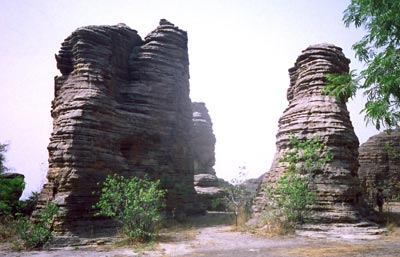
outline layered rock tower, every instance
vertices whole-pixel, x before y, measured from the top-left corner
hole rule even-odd
[[[286,163],[279,162],[280,157],[289,150],[289,135],[293,134],[302,139],[308,139],[318,134],[320,139],[330,150],[333,156],[333,160],[327,164],[319,171],[312,174],[312,183],[310,187],[317,195],[317,204],[314,210],[313,223],[345,223],[358,222],[360,217],[357,207],[360,194],[359,182],[357,177],[358,163],[358,147],[359,143],[354,131],[344,99],[338,100],[333,97],[324,95],[323,89],[327,82],[325,75],[331,73],[345,73],[349,71],[349,60],[344,55],[341,48],[328,44],[321,44],[307,47],[297,59],[294,66],[289,70],[290,84],[287,94],[289,104],[279,121],[279,128],[276,137],[276,153],[270,171],[265,175],[262,184],[267,185],[273,185],[287,168]],[[266,193],[262,188],[255,200],[255,212],[260,213],[269,201]]]
[[[216,138],[213,131],[213,125],[207,108],[204,102],[192,102],[193,119],[194,129],[193,138],[192,143],[193,141],[194,168],[194,174],[209,174],[214,175],[216,174],[214,169],[215,161],[215,148]]]
[[[193,102],[192,105],[194,130],[192,142],[194,159],[194,181],[195,189],[198,194],[200,201],[205,205],[208,210],[213,210],[219,207],[213,205],[213,201],[224,196],[223,186],[225,185],[223,180],[217,178],[215,171],[213,167],[215,164],[215,148],[216,138],[214,134],[212,121],[205,103],[201,102]]]
[[[99,191],[98,182],[102,182],[107,175],[115,173],[126,176],[142,176],[146,174],[153,179],[160,179],[164,187],[168,189],[167,202],[167,212],[184,215],[204,211],[198,204],[193,184],[193,159],[191,145],[191,134],[193,130],[191,102],[189,96],[189,65],[187,43],[187,33],[165,20],[161,20],[159,26],[142,40],[135,30],[131,29],[124,24],[113,26],[91,26],[79,28],[64,40],[60,52],[56,56],[58,68],[63,75],[55,77],[55,97],[52,103],[53,130],[48,148],[49,160],[48,182],[44,186],[40,195],[39,208],[49,201],[56,203],[62,212],[56,223],[55,231],[60,234],[86,235],[97,229],[113,226],[106,221],[94,219],[92,205],[98,200],[98,195],[92,193]]]
[[[371,137],[363,144],[359,147],[359,160],[360,166],[358,172],[360,180],[360,183],[369,202],[372,206],[376,204],[375,196],[378,188],[382,188],[386,196],[390,198],[400,196],[400,129],[396,129],[380,133]]]

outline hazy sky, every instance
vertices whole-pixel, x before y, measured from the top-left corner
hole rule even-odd
[[[165,18],[188,32],[189,44],[191,101],[204,101],[209,109],[217,139],[216,150],[216,175],[228,180],[237,175],[240,166],[245,165],[250,177],[257,177],[268,170],[275,152],[275,137],[279,118],[287,106],[286,93],[289,83],[288,69],[293,65],[298,55],[309,45],[324,42],[332,43],[342,47],[346,56],[352,60],[351,69],[361,69],[361,65],[355,60],[351,45],[362,37],[364,31],[345,28],[341,20],[343,11],[350,1],[344,0],[228,0],[171,1],[131,0],[56,0],[3,0],[0,4],[0,30],[2,37],[0,44],[0,142],[10,144],[7,154],[7,165],[17,172],[25,174],[27,182],[27,193],[32,190],[39,191],[47,170],[47,147],[52,127],[50,108],[54,92],[54,76],[60,74],[56,67],[54,54],[58,52],[62,41],[78,27],[89,25],[114,25],[121,22],[138,31],[142,38],[156,28],[160,19]],[[377,132],[373,128],[367,127],[359,113],[364,101],[360,98],[351,102],[348,106],[356,133],[361,143]]]

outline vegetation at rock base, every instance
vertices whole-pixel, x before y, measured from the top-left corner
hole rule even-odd
[[[14,223],[17,239],[17,240],[13,242],[14,248],[19,249],[32,249],[41,247],[53,237],[52,231],[55,218],[58,213],[58,207],[53,203],[49,203],[44,209],[39,212],[37,221],[32,221],[26,217],[21,214],[18,218]]]
[[[365,119],[367,123],[372,122],[378,130],[382,127],[386,127],[391,128],[399,126],[400,116],[400,68],[399,64],[400,58],[400,0],[383,1],[381,0],[352,0],[350,4],[344,12],[343,21],[346,27],[353,25],[357,28],[361,27],[365,29],[367,33],[361,40],[355,43],[352,47],[355,52],[355,56],[362,62],[366,64],[365,68],[358,73],[354,70],[347,74],[331,74],[326,76],[328,80],[328,84],[325,89],[326,92],[346,101],[355,95],[358,90],[362,90],[367,97],[367,102],[362,110],[365,114]]]
[[[30,196],[26,199],[24,200],[20,200],[17,209],[17,213],[19,213],[27,217],[31,216],[36,207],[38,200],[39,196],[39,192],[32,192]]]
[[[98,216],[102,215],[112,218],[116,221],[121,224],[123,233],[132,241],[147,242],[152,240],[156,235],[158,223],[162,220],[162,211],[165,206],[164,199],[166,191],[159,188],[160,181],[150,181],[147,177],[143,178],[134,177],[130,178],[126,178],[115,174],[112,176],[108,176],[102,186],[99,201],[92,207],[98,210],[96,214]]]
[[[297,224],[305,221],[312,210],[312,206],[316,201],[317,195],[309,189],[310,185],[310,177],[315,171],[321,169],[324,164],[332,160],[332,156],[330,152],[320,140],[317,135],[309,139],[300,139],[296,136],[290,134],[290,150],[284,153],[279,161],[287,166],[286,170],[281,176],[274,186],[267,186],[266,191],[271,203],[265,213],[267,223],[281,233],[286,233],[293,230]]]

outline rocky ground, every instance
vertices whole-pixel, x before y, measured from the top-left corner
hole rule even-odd
[[[400,229],[397,224],[393,229],[390,224],[391,233],[379,239],[371,240],[357,240],[319,239],[299,236],[273,237],[258,236],[248,232],[236,232],[232,226],[226,224],[223,214],[212,214],[197,218],[184,227],[180,226],[166,231],[162,231],[159,244],[136,247],[122,247],[106,245],[101,245],[81,247],[73,247],[43,251],[14,252],[9,249],[9,244],[0,244],[0,256],[13,257],[41,256],[46,257],[69,257],[73,256],[96,257],[117,257],[140,256],[160,257],[169,256],[183,256],[192,257],[209,256],[252,257],[265,256],[284,257],[295,256],[300,257],[305,256],[326,257],[359,256],[367,257],[378,256],[382,257],[391,256],[400,256]],[[390,209],[396,214],[400,214],[400,204],[394,204]]]

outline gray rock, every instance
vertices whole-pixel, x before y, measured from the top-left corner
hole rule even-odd
[[[217,187],[220,185],[219,180],[216,176],[209,174],[198,174],[194,176],[194,185],[200,187]]]
[[[213,125],[207,108],[204,103],[200,102],[193,102],[192,104],[194,129],[193,136],[193,146],[194,162],[195,174],[207,174],[216,175],[215,171],[213,167],[215,164],[215,148],[216,138],[213,132]]]
[[[395,129],[393,130],[380,133],[371,137],[363,144],[359,147],[359,160],[360,166],[358,170],[358,175],[360,179],[360,183],[367,200],[372,205],[376,204],[375,196],[378,188],[384,189],[384,194],[389,198],[400,196],[400,129]]]

